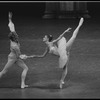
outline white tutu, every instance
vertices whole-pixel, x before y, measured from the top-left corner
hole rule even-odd
[[[58,51],[60,56],[59,61],[59,67],[62,68],[64,67],[68,59],[67,55],[65,54],[67,54],[66,47],[66,42],[67,44],[65,37],[63,37],[58,41],[57,45],[58,43]]]
[[[60,56],[64,56],[66,53],[66,42],[67,44],[66,39],[67,38],[63,37],[58,41],[57,45],[58,43],[58,51],[60,55]]]

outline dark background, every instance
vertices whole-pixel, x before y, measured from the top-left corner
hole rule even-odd
[[[1,17],[5,17],[7,15],[8,11],[10,11],[15,12],[13,13],[17,16],[22,16],[26,17],[29,16],[33,17],[37,17],[41,18],[44,14],[45,8],[45,2],[14,2],[16,3],[12,2],[13,3],[9,2],[7,2],[3,3],[5,2],[0,2],[0,15]],[[100,16],[100,11],[99,13],[100,7],[100,2],[87,2],[87,8],[89,12],[89,13],[92,17],[96,16]]]
[[[14,22],[17,33],[20,34],[20,37],[29,38],[44,38],[42,37],[46,34],[51,34],[55,35],[55,37],[66,29],[66,27],[73,27],[73,31],[76,26],[78,21],[79,21],[79,18],[74,19],[70,18],[62,19],[43,19],[43,17],[45,13],[46,2],[45,1],[43,2],[0,2],[0,39],[9,38],[7,37],[9,32],[8,23],[8,13],[9,11],[13,12],[13,22]],[[88,13],[90,16],[90,18],[85,18],[86,21],[85,22],[86,27],[84,28],[83,32],[80,33],[82,34],[78,36],[84,38],[100,38],[99,37],[99,33],[100,13],[100,2],[96,2],[90,1],[92,2],[87,1],[87,9],[89,13]],[[53,28],[51,31],[51,27]],[[63,25],[64,23],[65,25],[65,26]],[[94,28],[90,28],[92,27],[94,27]],[[49,30],[50,28],[50,32]],[[91,27],[90,26],[91,24]],[[88,37],[87,36],[88,34]]]
[[[34,2],[33,2],[29,3],[31,2],[25,3],[21,2],[23,3],[19,2],[21,3],[15,2],[17,3],[0,3],[0,14],[2,17],[7,15],[8,14],[8,10],[9,11],[15,12],[14,13],[15,16],[19,16],[22,17],[20,16],[29,17],[37,17],[41,18],[43,16],[45,9],[45,3],[39,2],[40,3]]]

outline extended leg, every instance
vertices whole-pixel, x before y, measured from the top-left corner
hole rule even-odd
[[[23,71],[21,77],[21,88],[29,87],[27,86],[29,85],[25,85],[25,81],[28,69],[28,68],[24,62],[20,59],[17,61],[18,66],[22,67],[23,69]]]
[[[0,73],[0,79],[4,73],[5,74],[8,70],[15,62],[15,60],[13,59],[8,59],[8,61],[6,65],[5,64],[4,68]]]
[[[66,43],[66,47],[68,51],[70,50],[72,45],[75,40],[80,28],[82,25],[84,21],[84,20],[85,19],[81,18],[77,27],[74,31],[72,36],[68,42]]]

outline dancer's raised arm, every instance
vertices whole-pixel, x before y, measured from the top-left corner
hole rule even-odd
[[[12,21],[12,12],[9,12],[8,14],[9,22]]]
[[[12,12],[9,12],[8,15],[9,22],[8,26],[11,32],[15,32],[15,27],[12,21]]]
[[[69,28],[63,32],[57,39],[52,41],[53,43],[59,41],[67,31],[68,33],[71,28]]]

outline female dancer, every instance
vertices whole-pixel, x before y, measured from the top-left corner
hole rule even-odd
[[[72,45],[75,40],[76,37],[79,31],[79,30],[83,23],[84,19],[82,18],[81,17],[79,24],[73,33],[72,37],[70,39],[67,43],[66,40],[66,39],[63,35],[71,29],[72,28],[69,28],[62,33],[57,39],[52,41],[53,38],[52,35],[45,35],[45,37],[43,39],[44,42],[46,43],[47,47],[44,53],[42,54],[44,55],[39,55],[25,56],[25,55],[20,58],[25,59],[33,57],[43,57],[47,55],[47,53],[49,53],[59,56],[59,68],[63,68],[63,71],[62,76],[60,82],[60,88],[62,88],[63,83],[64,85],[64,80],[67,74],[67,67],[69,59],[70,51]],[[58,47],[55,45],[54,44],[56,41],[58,45]]]
[[[25,85],[25,80],[28,69],[28,68],[24,62],[23,63],[23,59],[22,61],[19,56],[21,55],[20,46],[17,33],[16,33],[14,25],[12,21],[12,14],[10,11],[8,15],[9,19],[9,23],[8,26],[11,32],[10,32],[8,36],[10,40],[10,49],[11,51],[9,55],[8,56],[8,61],[4,68],[0,73],[0,77],[2,77],[3,73],[4,74],[8,71],[8,67],[9,68],[14,64],[16,64],[24,69],[23,70],[21,77],[21,88],[29,87],[27,86],[29,85]]]

